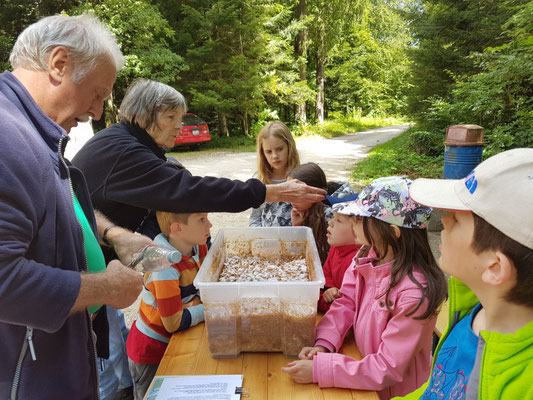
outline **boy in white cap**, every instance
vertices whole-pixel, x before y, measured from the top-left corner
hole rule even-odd
[[[451,275],[449,286],[449,326],[438,344],[429,381],[405,399],[533,399],[533,148],[509,150],[487,159],[462,180],[441,180],[417,179],[410,188],[410,197],[420,204],[451,211],[442,218],[444,228],[441,234],[441,247],[440,268]]]

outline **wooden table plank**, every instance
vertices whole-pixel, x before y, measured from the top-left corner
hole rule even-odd
[[[360,391],[336,388],[329,388],[321,389],[315,384],[298,384],[280,369],[295,358],[286,358],[282,353],[242,353],[234,358],[212,358],[209,352],[208,340],[204,322],[186,331],[174,334],[157,371],[157,375],[201,375],[224,374],[242,374],[244,378],[243,385],[250,392],[250,399],[265,400],[379,400],[376,392]],[[353,334],[349,334],[340,352],[354,358],[360,359],[361,355],[355,345]]]
[[[253,398],[262,399],[268,399],[268,382],[269,378],[268,365],[268,360],[265,360],[265,355],[257,353],[245,353],[243,356],[243,368],[242,373],[244,377],[243,385],[249,392],[254,394]]]

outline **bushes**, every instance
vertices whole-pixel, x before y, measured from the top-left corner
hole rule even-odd
[[[414,130],[408,135],[409,143],[409,147],[415,152],[419,154],[434,157],[438,157],[442,155],[443,149],[443,142],[445,138],[445,135],[441,133],[437,133],[423,130]]]
[[[444,151],[444,146],[440,140],[440,150],[437,155],[437,142],[431,137],[434,135],[429,132],[424,132],[418,131],[414,128],[410,128],[399,136],[392,140],[374,148],[365,160],[357,164],[355,169],[352,174],[352,178],[358,186],[364,186],[374,179],[384,176],[405,176],[412,179],[420,177],[435,178],[442,178]],[[413,141],[418,140],[420,137],[429,138],[434,145],[435,156],[429,156],[425,154],[417,152],[414,148]],[[412,138],[413,135],[417,136],[417,140]]]

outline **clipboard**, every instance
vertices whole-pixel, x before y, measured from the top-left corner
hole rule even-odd
[[[144,398],[146,400],[174,400],[189,399],[193,398],[197,400],[238,400],[249,397],[248,391],[242,387],[243,375],[167,375],[163,376],[155,376]]]

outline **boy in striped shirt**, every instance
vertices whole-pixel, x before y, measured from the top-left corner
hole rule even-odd
[[[162,233],[153,240],[160,245],[181,252],[182,260],[163,271],[145,273],[138,319],[132,325],[127,342],[127,350],[130,371],[133,377],[135,399],[143,399],[166,349],[172,334],[196,325],[204,320],[204,311],[197,290],[193,285],[193,281],[203,260],[208,252],[206,243],[211,225],[207,213],[178,214],[158,211],[156,217]]]

